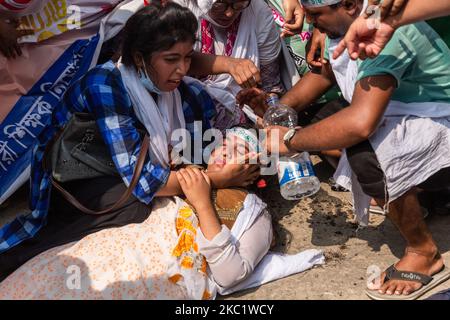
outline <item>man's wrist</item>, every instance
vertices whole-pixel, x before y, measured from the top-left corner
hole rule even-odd
[[[294,138],[297,134],[299,129],[301,129],[301,127],[297,127],[289,129],[283,137],[283,141],[288,150],[293,151],[297,151],[295,147],[293,146],[293,142]]]

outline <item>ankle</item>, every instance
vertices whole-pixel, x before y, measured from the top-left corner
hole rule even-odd
[[[405,250],[405,255],[408,254],[414,254],[418,255],[423,256],[430,259],[438,259],[440,258],[440,254],[438,249],[436,245],[432,244],[428,244],[430,245],[412,246],[407,246]]]

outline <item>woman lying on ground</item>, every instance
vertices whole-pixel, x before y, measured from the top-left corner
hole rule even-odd
[[[105,229],[87,236],[80,240],[51,249],[30,260],[0,284],[0,299],[213,299],[217,293],[225,294],[257,285],[308,269],[314,265],[323,263],[323,257],[320,252],[313,250],[289,256],[267,252],[273,241],[272,219],[263,202],[255,195],[242,188],[214,189],[211,195],[211,181],[207,172],[222,170],[235,165],[239,158],[250,156],[245,142],[254,135],[242,137],[247,133],[241,128],[233,128],[228,137],[234,138],[240,146],[235,148],[230,142],[214,151],[206,172],[193,167],[177,170],[176,177],[187,199],[177,197],[160,197],[153,200],[152,212],[144,222],[116,228]],[[232,155],[228,150],[236,150]]]
[[[1,230],[7,233],[21,225],[27,234],[21,233],[12,238],[14,243],[8,243],[8,250],[0,243],[0,281],[28,260],[45,250],[81,239],[87,235],[106,228],[119,227],[132,223],[140,223],[147,220],[154,197],[179,195],[183,193],[175,171],[171,170],[170,146],[177,142],[172,141],[172,132],[177,129],[185,129],[193,138],[196,127],[193,121],[200,120],[203,130],[210,128],[216,114],[213,102],[197,82],[185,83],[188,79],[184,77],[189,69],[197,25],[195,17],[189,10],[170,2],[164,7],[154,4],[139,11],[128,21],[124,31],[122,59],[116,64],[110,61],[91,70],[71,87],[53,114],[52,124],[39,138],[40,144],[34,154],[31,185],[31,214],[17,219]],[[93,116],[112,158],[113,166],[119,173],[92,179],[72,180],[62,186],[83,204],[96,211],[108,208],[118,200],[130,184],[142,144],[142,131],[150,135],[149,154],[146,159],[133,194],[123,206],[106,215],[88,215],[73,206],[55,189],[51,188],[51,172],[42,168],[45,146],[76,112],[88,113]],[[208,175],[214,187],[244,186],[253,182],[259,174],[259,168],[256,164],[229,167]]]

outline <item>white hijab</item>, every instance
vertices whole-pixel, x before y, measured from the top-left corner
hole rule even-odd
[[[325,259],[323,253],[319,250],[311,249],[292,254],[286,254],[269,251],[258,264],[255,269],[245,280],[230,288],[223,288],[217,285],[216,287],[218,292],[223,295],[227,295],[239,291],[251,288],[298,273],[302,272],[316,265],[325,264]],[[254,194],[249,193],[246,198],[242,210],[238,216],[231,230],[231,242],[238,243],[241,237],[266,210],[267,206],[261,199]]]

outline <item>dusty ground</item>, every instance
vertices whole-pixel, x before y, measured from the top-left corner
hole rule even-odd
[[[332,171],[328,165],[315,159],[317,171],[322,182],[322,188],[314,198],[295,202],[286,201],[280,196],[277,184],[265,190],[263,194],[277,222],[278,244],[276,250],[291,253],[311,248],[323,250],[327,258],[326,264],[308,271],[255,288],[226,297],[226,299],[343,299],[368,299],[364,292],[367,266],[374,265],[385,268],[399,259],[403,255],[404,243],[393,225],[381,215],[372,215],[368,228],[358,230],[357,225],[353,223],[354,216],[348,202],[350,193],[332,192],[326,182]],[[450,216],[430,216],[427,221],[437,243],[450,266]],[[0,209],[0,225],[9,220],[26,207],[25,192],[18,193],[11,201],[7,209]],[[450,280],[430,292],[426,296],[450,286]]]

